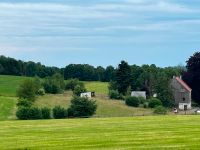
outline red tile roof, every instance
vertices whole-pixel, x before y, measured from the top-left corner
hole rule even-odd
[[[191,92],[192,90],[183,80],[178,77],[176,77],[176,79],[187,91]]]

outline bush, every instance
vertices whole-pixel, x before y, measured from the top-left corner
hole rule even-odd
[[[53,109],[53,117],[56,119],[62,119],[67,117],[68,115],[67,114],[67,110],[66,109],[61,107],[62,106],[55,106]]]
[[[45,90],[42,88],[40,88],[37,93],[37,95],[43,96],[44,94],[45,96]]]
[[[50,119],[51,117],[51,109],[46,107],[42,108],[41,107],[42,119]]]
[[[79,85],[75,86],[73,93],[75,96],[80,96],[80,94],[86,92],[87,91],[84,85],[82,84],[83,85]]]
[[[42,119],[42,114],[40,109],[36,107],[30,107],[29,111],[28,115],[29,113],[29,119],[34,120],[38,119]]]
[[[110,90],[109,93],[109,98],[112,99],[119,99],[117,100],[122,99],[123,99],[123,96],[120,94],[119,93],[117,90]]]
[[[77,79],[69,79],[68,81],[67,79],[65,86],[65,90],[70,90],[74,91],[75,87],[78,85],[82,86],[84,84]]]
[[[17,118],[21,120],[28,120],[29,118],[29,114],[28,113],[30,108],[28,107],[19,107],[16,113]]]
[[[71,117],[88,117],[93,115],[94,114],[95,114],[97,108],[96,101],[92,100],[87,99],[89,98],[74,97],[71,101],[71,105],[68,110],[68,116]]]
[[[143,97],[138,97],[138,98],[140,102],[140,104],[144,104],[146,101],[147,100]]]
[[[138,107],[140,103],[139,99],[137,97],[133,97],[129,96],[125,98],[125,101],[126,105],[136,107]]]
[[[36,93],[37,89],[35,82],[32,80],[25,80],[20,86],[18,90],[17,91],[17,95],[20,99],[23,98],[21,99],[26,99],[31,101],[35,101],[36,97]]]
[[[148,103],[144,103],[143,106],[144,108],[148,108]]]
[[[157,106],[154,111],[155,114],[163,114],[163,115],[167,114],[167,109],[165,107],[161,106]]]
[[[151,98],[149,101],[149,106],[150,108],[154,108],[158,106],[161,106],[162,104],[162,103],[159,99],[155,98]]]
[[[17,103],[17,106],[20,107],[31,107],[32,105],[32,101],[30,101],[26,99],[19,99]]]
[[[23,120],[31,120],[42,119],[42,114],[40,109],[36,107],[19,107],[16,113],[17,118]]]
[[[61,93],[64,91],[64,81],[63,77],[59,74],[56,74],[51,77],[46,78],[43,84],[44,88],[46,93],[56,94]]]

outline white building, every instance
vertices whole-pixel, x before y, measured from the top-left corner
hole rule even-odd
[[[144,97],[142,98],[146,99],[146,91],[132,91],[131,94],[131,96],[136,97]]]

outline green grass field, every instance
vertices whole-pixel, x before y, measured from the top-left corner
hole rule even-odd
[[[8,97],[0,96],[0,120],[4,120],[13,119],[15,118],[15,112],[17,99],[13,97]]]
[[[97,108],[96,115],[95,113],[94,117],[125,117],[139,115],[152,115],[152,109],[136,108],[126,106],[124,102],[123,101],[115,100],[111,100],[106,97],[105,97],[100,94],[95,98],[94,98],[96,101],[98,106]],[[46,106],[52,108],[56,105],[60,105],[66,108],[68,108],[69,107],[72,96],[72,93],[70,92],[66,92],[66,93],[58,95],[46,95],[42,97],[41,97],[36,101],[35,105],[40,107],[44,107]]]
[[[148,117],[110,118],[96,119],[98,118],[84,119],[77,119],[32,121],[0,121],[0,149],[29,149],[33,150],[38,149],[50,149],[54,150],[61,149],[73,149],[71,150],[89,149],[93,150],[98,149],[110,150],[117,149],[115,150],[124,149],[147,149],[156,150],[169,149],[167,150],[176,149],[199,149],[200,145],[200,135],[199,137],[200,129],[199,127],[200,123],[200,116],[154,116]]]
[[[106,82],[84,82],[87,90],[90,91],[94,91],[99,94],[108,94],[108,83]]]
[[[0,76],[0,95],[3,96],[16,96],[16,92],[20,84],[21,83],[25,80],[28,79],[32,79],[28,77],[15,76],[1,75]],[[87,90],[90,91],[94,91],[99,94],[107,94],[108,92],[108,83],[104,82],[84,82]]]
[[[126,106],[123,101],[113,100],[109,100],[107,96],[108,90],[108,83],[98,82],[84,82],[86,87],[89,91],[95,91],[96,93],[96,97],[95,99],[97,102],[98,107],[96,113],[94,117],[126,117],[136,115],[148,115],[152,114],[152,110],[150,109],[138,108],[134,108]],[[16,97],[15,98],[17,89],[22,81],[29,78],[24,77],[10,76],[4,76],[0,75],[0,108],[2,108],[2,110],[0,113],[0,120],[8,120],[16,118],[15,115],[17,98]],[[59,94],[55,95],[47,94],[43,97],[39,97],[36,102],[35,105],[41,107],[48,107],[52,108],[57,105],[60,105],[67,108],[70,104],[70,101],[72,97],[72,92],[66,92],[63,94]],[[12,97],[14,98],[9,98]]]
[[[0,75],[0,95],[3,96],[14,96],[12,97],[16,96],[16,92],[21,82],[22,82],[26,79],[28,79],[28,77],[14,76]]]

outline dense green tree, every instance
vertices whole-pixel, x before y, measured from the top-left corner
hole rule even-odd
[[[94,114],[95,114],[97,108],[96,101],[92,100],[87,99],[89,98],[74,97],[71,101],[71,104],[68,110],[68,113],[69,117],[89,117],[93,115]]]
[[[19,98],[26,99],[31,101],[35,101],[36,97],[36,95],[37,89],[35,85],[36,85],[34,81],[30,79],[26,80],[22,83],[17,91],[17,95]]]
[[[192,89],[192,99],[196,101],[199,105],[200,103],[200,85],[199,87],[200,83],[200,52],[196,52],[195,54],[188,59],[187,64],[187,72],[184,73],[183,78],[189,85]]]
[[[44,82],[43,85],[46,93],[50,93],[54,94],[61,93],[64,91],[65,87],[64,79],[61,74],[57,74],[59,73],[56,74],[51,77],[47,77]]]
[[[123,61],[121,61],[121,62],[118,66],[117,70],[116,71],[116,78],[117,88],[119,92],[120,93],[124,95],[127,93],[127,90],[130,85],[131,79],[131,67],[129,66],[127,62]]]

